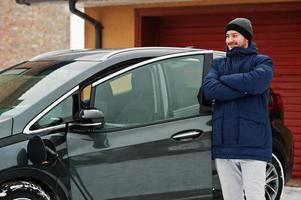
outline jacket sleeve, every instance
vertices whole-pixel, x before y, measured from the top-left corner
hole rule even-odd
[[[205,97],[209,100],[228,101],[243,97],[246,95],[241,92],[237,91],[231,88],[220,82],[218,78],[220,76],[217,70],[217,62],[214,60],[211,68],[206,76],[202,87]]]
[[[241,92],[246,94],[250,94],[254,95],[261,94],[270,87],[271,82],[273,75],[273,66],[272,61],[269,57],[263,56],[259,56],[257,61],[257,65],[252,71],[245,73],[239,73],[228,75],[224,75],[220,77],[221,82],[234,89]]]

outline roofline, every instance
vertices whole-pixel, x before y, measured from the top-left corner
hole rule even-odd
[[[135,47],[131,48],[113,49],[81,49],[75,50],[69,49],[53,51],[44,53],[36,56],[28,60],[30,61],[47,60],[52,60],[56,58],[54,57],[75,54],[83,54],[80,56],[70,60],[79,61],[93,61],[97,62],[104,61],[111,58],[115,56],[121,55],[125,53],[129,53],[137,50],[141,52],[146,51],[153,51],[151,50],[158,51],[169,51],[167,50],[174,51],[178,51],[178,53],[182,52],[201,51],[209,51],[204,49],[199,49],[188,47],[157,47],[153,46],[155,47]],[[101,57],[97,58],[95,57],[96,58],[83,59],[83,57],[93,55],[102,54],[100,53],[104,53]]]
[[[193,50],[193,49],[194,48],[180,47],[132,47],[134,48],[129,48],[121,49],[114,51],[110,53],[107,54],[109,55],[104,56],[104,60],[108,59],[119,54],[128,52],[138,50],[153,50],[151,49],[158,50],[168,50],[166,49],[174,50],[178,49],[179,50]],[[194,50],[198,50],[199,49],[194,49]]]
[[[63,49],[61,50],[57,50],[44,53],[38,55],[29,59],[29,61],[33,61],[38,60],[44,57],[49,57],[63,54],[67,53],[78,52],[88,52],[90,50],[95,50],[93,49],[81,49],[77,50],[67,49]]]

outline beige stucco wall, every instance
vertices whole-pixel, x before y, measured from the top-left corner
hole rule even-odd
[[[30,6],[16,4],[15,0],[0,0],[0,68],[4,68],[28,59],[39,54],[50,51],[69,48],[70,12],[66,3],[51,3],[37,4]]]
[[[134,45],[133,40],[134,42],[134,6],[117,6],[115,7],[108,7],[86,8],[85,10],[87,14],[92,16],[102,23],[104,27],[102,35],[103,43],[102,48],[112,48],[130,47]],[[94,27],[91,25],[86,23],[85,27],[85,47],[90,48],[94,48],[94,43],[95,33]]]
[[[155,4],[155,3],[135,5],[112,6],[100,7],[86,7],[85,10],[86,13],[101,22],[104,27],[103,32],[102,38],[103,42],[102,47],[105,48],[113,48],[134,47],[135,25],[135,8],[167,7],[177,7],[194,6],[215,5],[236,4],[259,3],[291,2],[291,0],[197,0],[193,1],[172,3],[167,3]],[[94,27],[89,24],[85,24],[85,48],[94,48]]]

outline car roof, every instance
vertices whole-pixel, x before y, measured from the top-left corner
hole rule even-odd
[[[89,49],[79,50],[65,50],[55,51],[39,55],[29,60],[32,61],[53,60],[70,61],[94,61],[99,62],[118,57],[122,57],[126,56],[130,58],[134,58],[138,55],[140,55],[136,57],[155,57],[160,56],[177,53],[181,53],[195,51],[201,51],[208,52],[208,50],[191,48],[189,47],[185,48],[169,47],[139,47],[135,48],[113,49],[101,49],[93,50]]]

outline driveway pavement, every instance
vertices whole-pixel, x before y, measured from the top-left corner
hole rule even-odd
[[[284,193],[282,195],[281,200],[300,200],[301,198],[301,187],[291,187],[285,186],[284,191]]]

